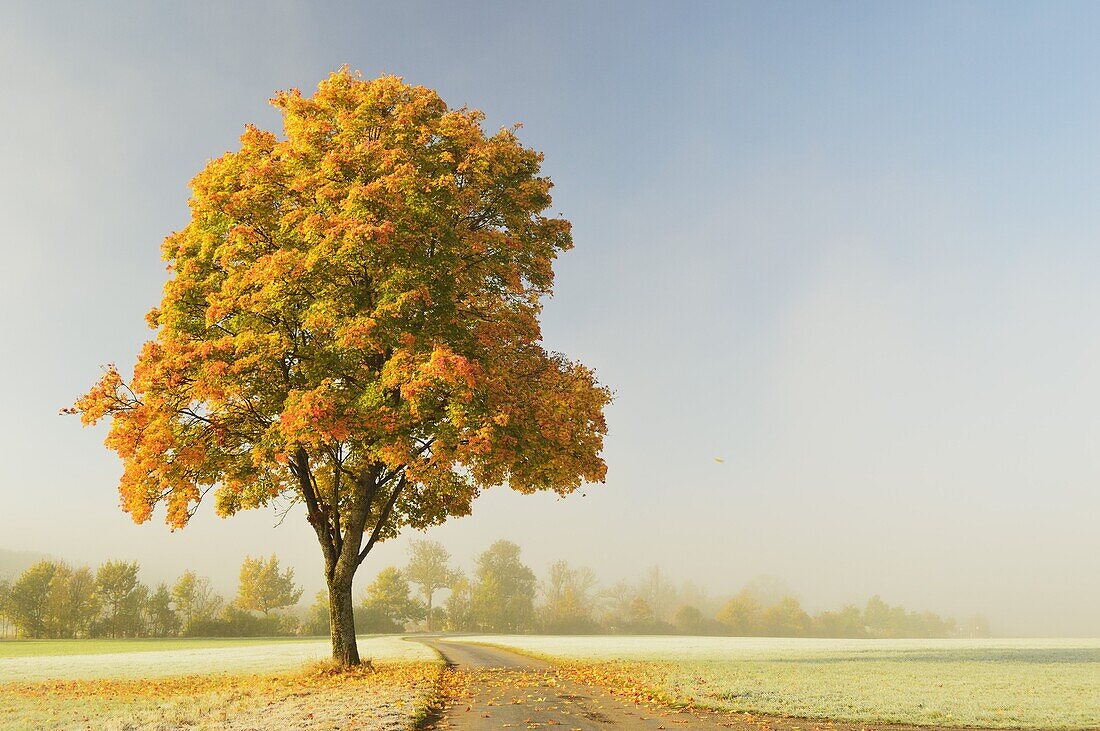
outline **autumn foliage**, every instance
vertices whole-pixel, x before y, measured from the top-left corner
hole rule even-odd
[[[449,108],[434,91],[389,76],[365,81],[345,69],[324,80],[311,98],[291,89],[271,101],[283,113],[284,137],[248,125],[237,150],[212,161],[191,182],[190,223],[166,238],[162,250],[172,272],[160,305],[146,318],[157,335],[143,346],[129,381],[113,366],[73,408],[87,425],[112,416],[106,444],[122,457],[121,505],[137,522],[145,522],[162,503],[169,526],[181,529],[211,490],[221,516],[287,499],[303,504],[323,550],[330,589],[348,587],[355,569],[376,542],[394,536],[404,526],[423,528],[469,512],[480,490],[503,483],[523,493],[548,489],[565,495],[586,481],[603,481],[604,408],[611,397],[589,368],[543,348],[538,318],[542,300],[551,294],[554,258],[572,246],[569,222],[543,214],[551,203],[549,178],[540,175],[541,154],[520,145],[514,128],[486,136],[479,111]]]

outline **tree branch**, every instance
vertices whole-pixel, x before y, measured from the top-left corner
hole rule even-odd
[[[356,565],[361,564],[373,546],[379,538],[382,530],[389,517],[398,498],[407,483],[406,475],[402,472],[399,480],[391,495],[379,516],[371,535],[367,543],[359,554],[357,560]]]
[[[291,464],[291,470],[297,478],[306,504],[310,522],[318,536],[326,561],[326,572],[330,574],[334,570],[339,553],[333,540],[327,518],[319,506],[316,494],[313,487],[313,481],[309,466],[309,458],[304,448],[298,446],[295,457]]]

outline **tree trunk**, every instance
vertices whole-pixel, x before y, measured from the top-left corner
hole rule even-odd
[[[355,634],[352,592],[352,580],[343,581],[335,580],[329,582],[329,596],[330,630],[333,660],[343,666],[354,666],[360,663]]]
[[[426,626],[428,632],[432,632],[432,594],[435,592],[427,592],[427,603]]]
[[[299,482],[308,512],[307,519],[315,531],[324,556],[329,599],[330,634],[334,661],[343,666],[356,666],[361,664],[356,642],[352,598],[352,586],[355,572],[378,539],[407,481],[402,471],[388,498],[376,514],[372,512],[378,489],[394,478],[397,473],[391,473],[382,479],[386,466],[378,462],[371,465],[358,476],[345,507],[340,506],[337,494],[334,508],[318,498],[306,450],[299,445],[290,469]],[[363,540],[368,523],[373,517],[375,522],[364,547]],[[341,472],[337,469],[334,490]]]

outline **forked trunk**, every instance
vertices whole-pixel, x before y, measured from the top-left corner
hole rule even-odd
[[[361,664],[357,647],[354,623],[352,588],[351,579],[344,582],[334,581],[329,582],[330,632],[331,636],[333,661],[343,666],[353,666]]]
[[[315,531],[325,559],[325,573],[329,597],[329,614],[333,661],[342,666],[357,666],[361,664],[355,636],[352,594],[353,579],[357,569],[374,544],[378,541],[396,503],[407,482],[403,473],[390,473],[382,480],[385,466],[379,463],[371,465],[347,488],[351,490],[343,507],[337,502],[335,509],[319,498],[306,449],[298,446],[290,470],[298,479],[308,512],[307,520]],[[400,474],[379,512],[371,512],[379,489]],[[337,470],[333,484],[333,493],[338,495],[339,477],[345,471]],[[368,523],[373,518],[374,522],[365,545],[363,541]]]

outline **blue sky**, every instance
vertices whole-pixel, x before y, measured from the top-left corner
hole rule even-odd
[[[279,128],[267,100],[276,89],[312,86],[343,63],[372,76],[386,71],[437,89],[450,104],[482,108],[490,128],[522,121],[524,142],[545,152],[557,210],[574,222],[576,249],[563,258],[544,322],[547,344],[593,365],[618,395],[610,414],[609,483],[564,501],[489,492],[470,517],[431,531],[463,562],[498,536],[519,540],[536,569],[559,557],[591,566],[608,579],[632,576],[651,564],[726,592],[761,572],[781,576],[813,607],[863,600],[870,594],[959,615],[984,609],[1002,632],[1100,635],[1100,457],[1099,217],[1100,124],[1096,5],[1066,3],[456,3],[70,4],[6,3],[0,10],[0,290],[5,348],[0,374],[7,417],[0,425],[0,547],[45,550],[73,560],[140,558],[151,581],[194,565],[228,587],[242,555],[277,551],[314,587],[318,553],[305,523],[272,528],[267,512],[223,522],[205,513],[180,534],[157,523],[134,528],[116,507],[117,461],[95,434],[55,414],[95,378],[100,363],[130,364],[147,332],[141,316],[157,301],[165,275],[158,242],[186,222],[187,181],[210,159],[234,147],[245,122]],[[404,556],[399,540],[364,565],[365,576]]]

